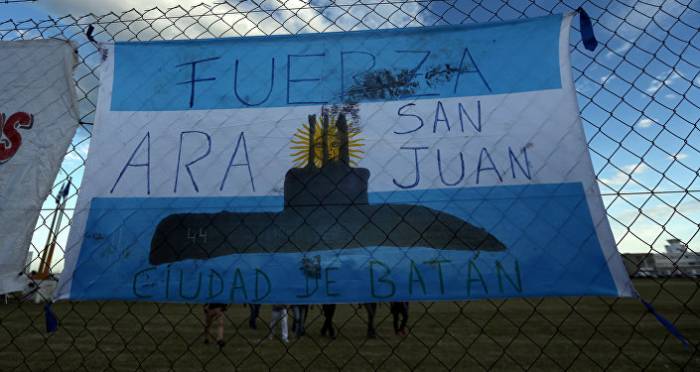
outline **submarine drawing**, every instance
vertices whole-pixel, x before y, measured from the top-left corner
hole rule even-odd
[[[187,259],[205,259],[233,254],[306,252],[322,250],[381,246],[386,247],[426,247],[438,249],[500,251],[506,249],[505,245],[487,231],[450,214],[424,206],[404,204],[370,204],[368,198],[369,169],[351,167],[348,140],[348,125],[344,115],[340,113],[334,123],[335,138],[330,138],[328,114],[322,114],[320,133],[322,159],[316,159],[318,133],[315,114],[309,116],[309,129],[308,161],[305,166],[289,169],[285,176],[284,187],[284,206],[282,212],[250,212],[180,213],[169,215],[160,221],[152,238],[149,262],[154,265],[176,262]],[[338,153],[334,160],[329,158],[329,143],[335,139]]]

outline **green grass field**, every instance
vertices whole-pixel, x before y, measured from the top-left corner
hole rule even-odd
[[[214,346],[203,344],[201,305],[108,302],[58,303],[53,306],[61,322],[59,330],[53,335],[46,334],[42,306],[29,303],[0,304],[0,371],[55,370],[73,371],[132,370],[162,371],[241,370],[327,370],[341,368],[360,371],[375,369],[392,371],[409,370],[516,370],[530,368],[537,370],[555,370],[567,368],[586,371],[607,368],[618,370],[700,370],[700,293],[700,281],[684,279],[635,280],[637,287],[645,298],[652,299],[656,309],[674,323],[693,344],[688,351],[648,313],[638,301],[629,299],[573,298],[523,299],[492,301],[411,303],[408,338],[394,336],[388,305],[380,305],[377,314],[379,338],[366,340],[365,312],[352,305],[339,305],[335,321],[340,333],[336,341],[321,337],[319,333],[322,322],[319,305],[310,309],[306,336],[285,345],[276,340],[265,341],[266,327],[263,320],[257,331],[248,329],[247,320],[248,309],[241,305],[232,305],[227,312],[226,329],[227,344],[221,352]],[[263,306],[261,317],[269,320],[270,306]]]

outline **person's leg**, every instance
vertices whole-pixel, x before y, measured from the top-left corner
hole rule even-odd
[[[224,315],[223,310],[218,310],[218,314],[216,316],[217,326],[217,343],[219,347],[223,347],[225,343],[224,338]]]
[[[408,319],[408,315],[409,306],[408,302],[403,302],[401,307],[400,308],[402,319],[401,323],[400,328],[401,333],[405,336],[407,334],[406,327]]]
[[[275,332],[275,328],[280,318],[280,311],[272,309],[269,329],[268,338],[271,339],[274,337]]]
[[[298,305],[293,305],[290,307],[292,319],[292,333],[293,333],[298,336],[297,332],[298,320],[298,314],[299,312]]]
[[[257,329],[257,319],[259,318],[260,314],[261,304],[255,304],[251,305],[253,306],[253,329]]]
[[[366,303],[365,306],[367,313],[368,320],[368,324],[367,337],[371,338],[375,338],[376,336],[376,331],[374,325],[374,321],[377,307],[377,303]]]
[[[305,322],[307,317],[309,306],[310,305],[298,305],[298,317],[296,333],[297,331],[297,337],[302,337],[305,333]]]
[[[282,311],[281,309],[281,322],[280,320],[281,331],[282,341],[286,343],[287,341],[288,343],[288,337],[287,316],[287,309],[283,309]]]
[[[367,317],[367,337],[370,337],[370,335],[372,327],[371,322],[372,324],[372,318],[371,311],[372,313],[371,306],[370,308],[371,303],[366,303],[362,305],[365,308]]]
[[[256,311],[255,304],[248,304],[249,308],[249,328],[254,329],[258,328],[257,327],[256,321],[257,315]]]
[[[210,330],[212,323],[212,318],[209,310],[205,306],[204,310],[205,318],[205,324],[204,328],[205,338],[204,343],[207,344],[210,342],[211,335]]]
[[[328,317],[327,316],[328,321],[328,325],[329,335],[332,339],[336,339],[336,330],[334,329],[333,320],[336,309],[337,304],[330,304],[332,305],[327,305],[329,306]]]
[[[326,336],[328,332],[329,328],[330,319],[329,316],[329,309],[330,305],[326,304],[322,304],[322,313],[324,317],[324,322],[321,329],[321,334],[322,336]]]
[[[392,316],[393,326],[396,335],[398,335],[400,331],[399,324],[399,314],[398,303],[394,302],[391,302],[390,307],[390,311]]]

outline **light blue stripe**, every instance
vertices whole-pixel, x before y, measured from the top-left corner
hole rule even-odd
[[[561,16],[556,15],[520,21],[479,25],[469,25],[280,36],[233,38],[185,41],[116,43],[113,91],[111,109],[115,111],[148,111],[286,106],[438,98],[510,93],[559,88],[561,84],[559,68],[559,40]]]
[[[235,254],[203,260],[189,260],[154,266],[148,263],[151,238],[159,221],[172,213],[232,211],[280,211],[283,203],[282,198],[93,198],[83,245],[71,286],[71,298],[76,299],[116,299],[183,302],[341,303],[399,300],[443,300],[529,296],[617,295],[617,290],[600,247],[581,183],[554,184],[371,193],[370,204],[386,203],[417,204],[446,212],[487,230],[508,248],[501,252],[441,250],[424,247],[405,248],[379,247],[317,251],[306,253],[259,253]],[[307,283],[300,267],[301,258],[319,256],[323,271],[316,291],[310,297],[303,297],[308,287],[315,288],[315,280]],[[255,292],[256,274],[258,285],[258,299]],[[267,279],[272,287],[268,293]]]

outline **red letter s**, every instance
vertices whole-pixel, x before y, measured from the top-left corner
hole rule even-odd
[[[22,141],[21,136],[17,129],[19,128],[26,129],[30,129],[33,125],[33,115],[23,112],[17,112],[13,114],[5,121],[5,114],[0,113],[0,130],[5,138],[0,140],[0,164],[5,162],[15,155],[21,145]]]

